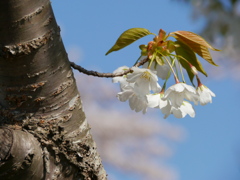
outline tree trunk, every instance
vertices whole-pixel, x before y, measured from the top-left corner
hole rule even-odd
[[[78,92],[69,61],[60,36],[60,29],[57,25],[55,19],[49,0],[1,0],[0,3],[0,145],[0,179],[36,180],[45,179],[53,180],[70,179],[97,180],[106,179],[106,174],[104,170],[94,142],[90,133],[90,127],[86,121],[81,102],[80,96]]]

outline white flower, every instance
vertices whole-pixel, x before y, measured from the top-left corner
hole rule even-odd
[[[191,86],[184,83],[177,83],[168,88],[165,93],[164,99],[169,99],[171,102],[172,106],[174,106],[176,108],[180,107],[182,105],[184,98],[190,101],[193,101],[196,105],[197,103],[199,98],[196,91],[194,87]]]
[[[164,80],[166,79],[170,70],[170,68],[168,64],[164,61],[165,63],[164,65],[160,65],[155,62],[153,62],[150,68],[152,70],[158,71],[157,72],[157,76]],[[143,68],[147,68],[148,67],[148,63],[145,63],[143,66]]]
[[[160,103],[161,105],[161,99],[162,101],[160,93],[156,93],[158,94],[149,94],[147,95],[148,105],[149,107],[154,108],[159,107]]]
[[[208,103],[212,103],[212,96],[215,97],[215,95],[209,88],[204,85],[201,84],[197,89],[197,92],[199,96],[199,100],[201,105],[206,105]]]
[[[192,106],[189,102],[185,101],[184,100],[180,107],[176,107],[172,106],[170,101],[168,100],[170,99],[163,100],[163,96],[165,96],[161,93],[157,93],[159,94],[151,94],[147,95],[148,103],[148,107],[155,108],[159,108],[164,115],[165,115],[164,118],[166,118],[171,114],[172,114],[177,118],[184,118],[188,113],[191,117],[195,117],[195,112]]]
[[[134,90],[138,92],[143,95],[149,94],[150,91],[157,92],[159,92],[161,88],[159,84],[157,83],[158,79],[156,73],[156,71],[152,71],[148,69],[142,68],[134,67],[132,68],[133,72],[134,73],[129,73],[127,76],[127,82],[134,83]]]
[[[173,106],[171,107],[171,111],[170,113],[174,115],[177,118],[184,118],[187,114],[191,117],[195,117],[195,112],[192,106],[189,102],[185,101],[184,100],[181,106],[177,108]],[[166,118],[170,115],[168,114],[167,114],[163,117]]]
[[[171,108],[170,101],[168,100],[163,100],[163,98],[164,94],[162,93],[158,93],[156,94],[151,94],[147,95],[148,105],[148,107],[155,108],[159,108],[163,114],[170,114],[171,110]]]
[[[126,75],[122,75],[124,76],[113,77],[112,80],[113,83],[120,83],[120,85],[121,91],[124,86],[129,84],[126,80],[126,78],[127,80]],[[114,74],[118,73],[122,73],[126,70],[129,70],[129,67],[125,66],[123,66],[118,68],[113,72]]]
[[[144,115],[145,114],[147,110],[147,101],[146,96],[142,96],[135,92],[133,86],[131,85],[127,85],[123,87],[122,92],[119,92],[117,96],[120,101],[124,102],[128,100],[129,100],[129,105],[132,110],[135,110],[135,112],[139,112],[142,111]]]

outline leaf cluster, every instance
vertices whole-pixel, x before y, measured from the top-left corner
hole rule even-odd
[[[176,57],[182,67],[186,70],[192,83],[195,74],[192,70],[193,66],[200,72],[207,76],[207,74],[203,68],[201,62],[197,58],[196,54],[203,58],[209,63],[213,65],[218,66],[213,60],[209,51],[209,49],[216,51],[220,51],[209,44],[205,39],[198,35],[194,33],[187,31],[177,31],[167,34],[164,30],[160,29],[159,33],[146,45],[140,45],[141,53],[142,56],[147,56],[150,62],[155,61],[157,64],[162,65],[164,64],[164,57]],[[133,28],[129,29],[122,33],[110,50],[106,54],[106,55],[114,51],[117,51],[131,44],[137,40],[145,36],[150,35],[155,35],[148,30],[143,28]],[[169,40],[168,37],[172,37],[176,39],[176,41]]]

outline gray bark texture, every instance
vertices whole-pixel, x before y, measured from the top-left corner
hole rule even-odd
[[[90,128],[87,122],[83,111],[80,94],[77,89],[75,81],[66,52],[64,48],[60,34],[60,29],[57,25],[49,0],[1,0],[0,3],[0,180],[43,180],[103,180],[107,179],[100,157],[96,150],[96,145],[90,133]]]

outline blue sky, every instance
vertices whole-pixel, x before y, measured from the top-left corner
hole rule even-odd
[[[111,72],[120,66],[125,65],[131,66],[139,56],[139,51],[138,46],[152,40],[151,36],[146,37],[134,43],[125,49],[118,52],[114,52],[105,57],[105,54],[112,45],[113,45],[120,34],[127,29],[135,27],[139,27],[146,28],[155,34],[161,28],[168,32],[183,30],[199,33],[204,23],[203,19],[194,22],[191,17],[191,7],[185,4],[170,0],[168,1],[150,0],[146,1],[133,0],[129,1],[125,0],[119,1],[68,1],[52,1],[53,7],[57,21],[61,28],[64,43],[67,50],[74,48],[80,51],[77,62],[83,67],[104,72]],[[188,135],[184,142],[178,144],[175,154],[167,163],[171,165],[178,171],[180,180],[236,180],[240,178],[240,133],[239,129],[240,125],[239,113],[239,95],[240,89],[239,82],[227,76],[223,78],[204,78],[203,83],[207,85],[216,95],[212,103],[205,106],[199,106],[195,107],[196,113],[196,118],[175,119],[174,117],[170,117],[166,120],[174,123],[179,124],[185,128]],[[222,62],[218,60],[218,64],[221,66]],[[129,179],[134,180],[134,177]]]

